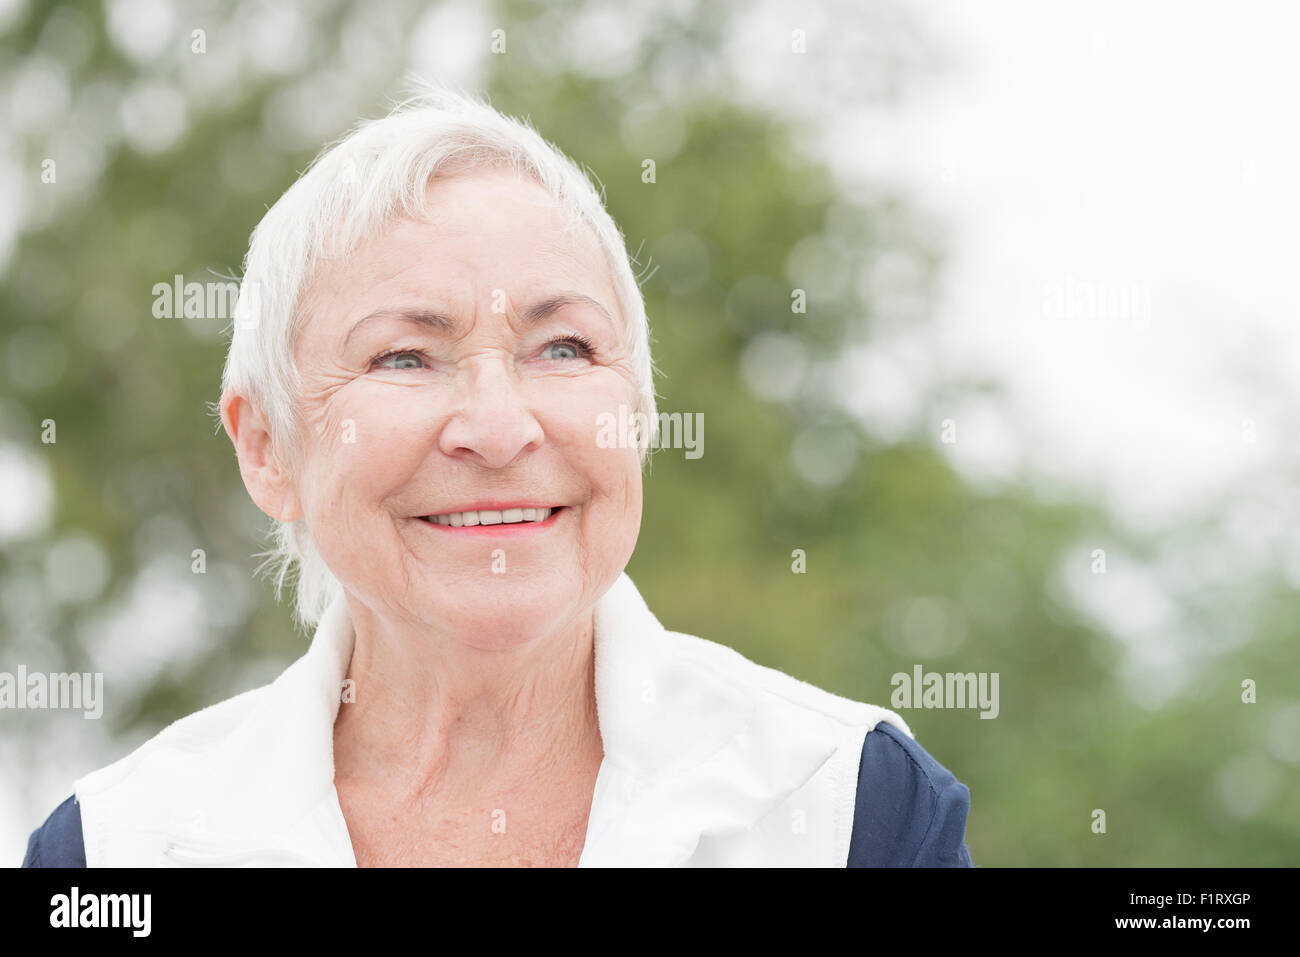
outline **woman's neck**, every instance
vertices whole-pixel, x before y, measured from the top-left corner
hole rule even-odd
[[[352,617],[356,638],[347,677],[352,683],[343,696],[334,730],[335,777],[359,782],[368,779],[415,793],[482,793],[482,789],[516,790],[576,763],[587,765],[602,752],[595,700],[591,613],[530,641],[491,651],[420,628],[385,621],[362,607]]]

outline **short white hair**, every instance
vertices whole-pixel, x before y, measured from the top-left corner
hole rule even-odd
[[[222,383],[223,393],[236,392],[251,401],[266,417],[273,444],[286,467],[297,461],[300,449],[299,380],[294,361],[294,341],[302,320],[303,301],[316,270],[327,258],[342,257],[401,217],[418,218],[427,210],[427,189],[435,179],[483,168],[510,168],[543,186],[568,214],[567,229],[585,223],[594,233],[605,256],[623,320],[623,331],[638,386],[637,409],[649,427],[638,431],[642,466],[657,438],[658,420],[648,323],[643,298],[621,230],[606,211],[603,198],[583,170],[524,121],[502,115],[486,101],[441,84],[417,81],[414,91],[383,118],[361,122],[335,144],[324,149],[259,222],[251,235]],[[296,616],[305,627],[316,624],[341,588],[315,548],[306,522],[273,520],[271,548],[263,553],[275,579],[277,601],[288,578],[296,579]]]

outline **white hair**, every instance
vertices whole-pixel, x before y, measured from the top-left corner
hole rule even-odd
[[[384,118],[362,122],[324,151],[268,211],[251,235],[222,383],[223,391],[241,394],[264,414],[280,461],[291,468],[300,454],[299,380],[293,357],[296,332],[302,321],[303,300],[317,267],[328,259],[345,255],[399,218],[419,218],[427,209],[427,187],[437,178],[484,168],[509,167],[543,186],[568,214],[567,230],[583,223],[593,231],[606,258],[624,326],[623,331],[638,386],[638,412],[649,427],[639,431],[641,463],[657,438],[658,426],[648,323],[641,291],[621,231],[604,208],[604,200],[582,169],[524,121],[505,116],[487,102],[440,84],[417,82],[416,91]],[[274,574],[278,601],[287,578],[296,577],[296,615],[303,626],[315,625],[341,588],[315,548],[305,521],[272,521],[273,548],[263,553]]]

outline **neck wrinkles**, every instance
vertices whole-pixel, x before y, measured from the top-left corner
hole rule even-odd
[[[348,673],[356,700],[342,703],[334,726],[335,778],[383,781],[386,788],[408,782],[412,791],[473,792],[486,787],[526,787],[529,781],[601,754],[593,666],[593,619],[591,610],[536,640],[504,650],[488,651],[437,635],[432,630],[383,620],[362,609],[352,620],[356,636]]]

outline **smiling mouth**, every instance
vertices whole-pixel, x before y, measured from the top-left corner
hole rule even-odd
[[[432,524],[455,528],[485,526],[522,525],[545,523],[557,513],[563,510],[563,506],[555,507],[528,507],[493,510],[488,509],[448,513],[420,517],[425,521]]]

